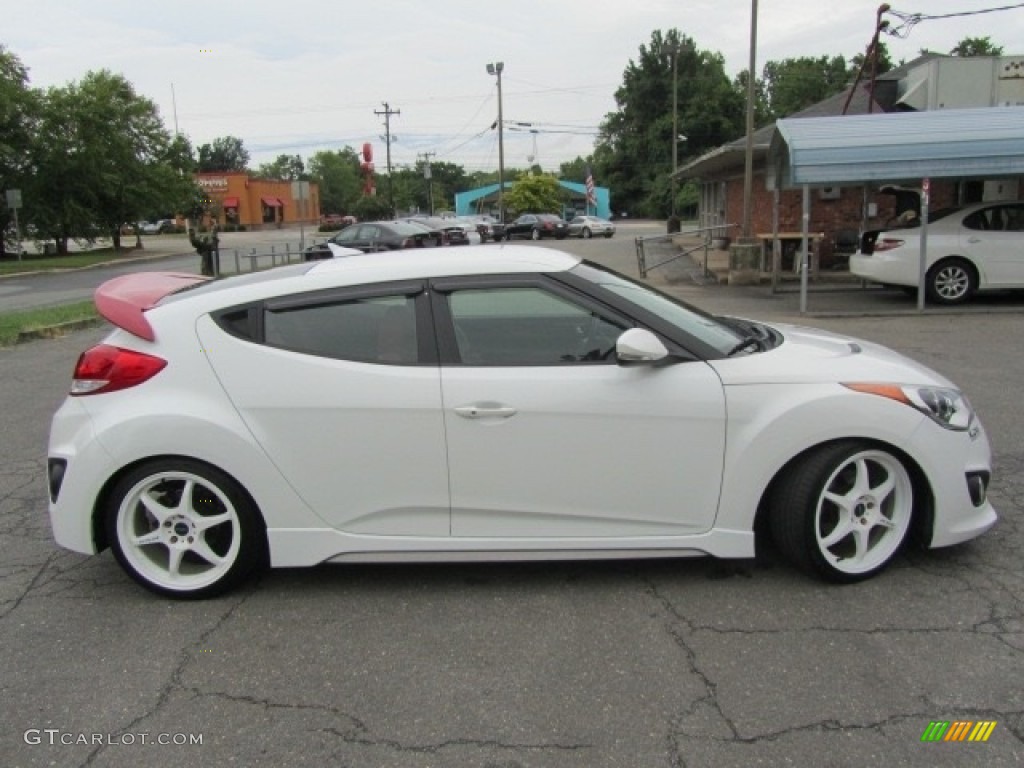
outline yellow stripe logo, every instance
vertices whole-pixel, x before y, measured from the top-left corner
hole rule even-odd
[[[965,741],[978,742],[987,742],[997,724],[997,721],[931,721],[921,737],[921,742],[961,742]]]

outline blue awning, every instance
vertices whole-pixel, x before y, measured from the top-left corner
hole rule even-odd
[[[833,117],[780,119],[771,145],[770,163],[776,170],[781,187],[921,179],[966,177],[983,178],[1024,175],[1024,107],[992,107],[980,109],[953,109],[922,112],[887,113]]]

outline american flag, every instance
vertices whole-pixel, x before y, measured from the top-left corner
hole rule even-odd
[[[585,183],[586,189],[586,201],[588,205],[596,205],[596,198],[594,181],[591,168],[587,165]]]

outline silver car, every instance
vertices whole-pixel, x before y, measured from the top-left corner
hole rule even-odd
[[[575,216],[569,223],[568,232],[569,237],[580,237],[588,239],[594,236],[603,236],[610,239],[615,233],[615,227],[613,223],[605,219],[596,216],[586,215]]]

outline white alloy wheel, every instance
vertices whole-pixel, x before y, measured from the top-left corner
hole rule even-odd
[[[772,527],[780,547],[801,566],[829,580],[845,582],[861,580],[881,571],[896,555],[907,536],[913,512],[914,492],[912,480],[902,461],[888,450],[845,442],[825,447],[792,466],[792,474],[783,481],[773,500]]]
[[[235,482],[221,472],[194,462],[169,460],[145,465],[130,473],[115,487],[108,510],[108,537],[119,562],[135,580],[158,594],[175,597],[207,597],[228,589],[262,562],[265,549],[265,536],[262,524],[248,499]]]
[[[536,241],[541,239],[541,234],[540,230],[535,228],[531,233],[531,238]]]
[[[582,237],[586,239],[590,239],[592,235],[592,233],[589,227],[584,227],[582,231]]]

